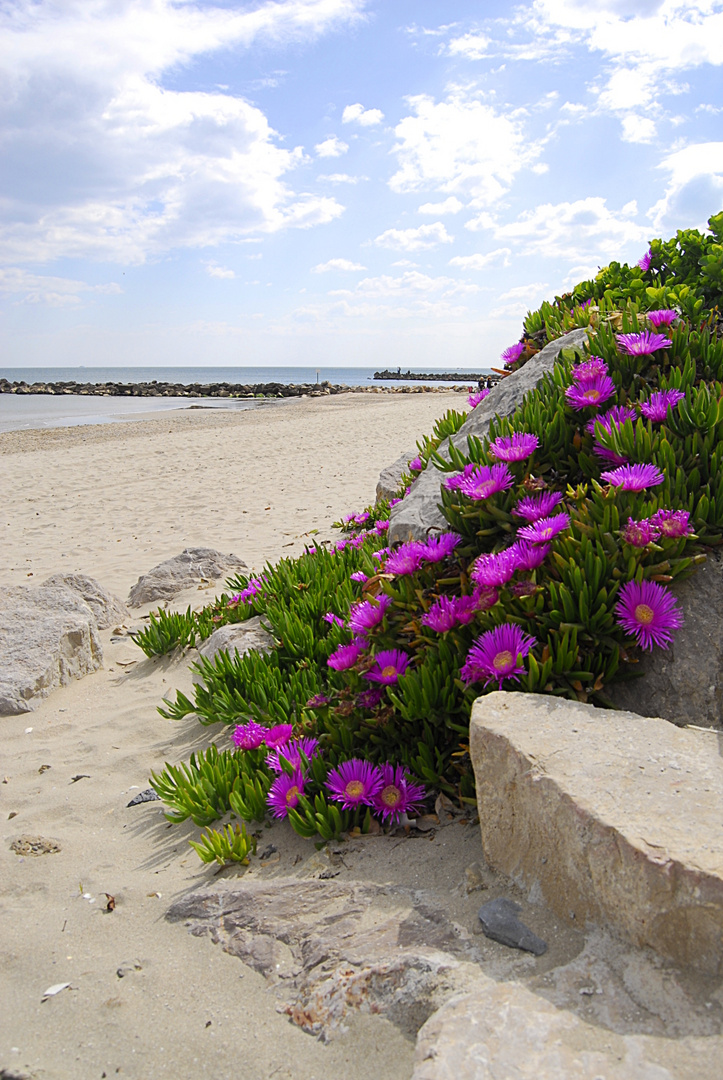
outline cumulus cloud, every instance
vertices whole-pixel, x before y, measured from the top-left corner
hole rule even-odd
[[[451,296],[458,293],[473,293],[479,291],[479,286],[444,276],[432,277],[415,270],[409,270],[398,277],[387,275],[362,279],[352,292],[346,291],[338,291],[329,295],[353,295],[369,297],[388,297],[398,295],[409,295],[439,293],[444,296]]]
[[[410,228],[402,230],[396,229],[387,230],[375,239],[374,243],[378,246],[401,251],[413,252],[432,248],[441,243],[453,243],[453,237],[448,234],[444,225],[440,221],[435,223],[422,225],[417,228]]]
[[[340,271],[361,271],[367,269],[363,265],[344,258],[334,258],[326,262],[318,264],[312,268],[312,273],[322,273],[335,270]]]
[[[233,269],[220,266],[214,263],[206,263],[205,266],[207,274],[213,278],[224,279],[234,279],[236,275]]]
[[[344,209],[334,199],[293,192],[286,178],[304,158],[301,148],[285,148],[259,108],[224,91],[182,91],[163,88],[164,73],[218,50],[245,47],[255,42],[278,43],[307,40],[360,16],[363,0],[266,0],[252,10],[160,0],[49,0],[18,0],[0,9],[0,74],[4,89],[0,114],[4,129],[5,196],[0,213],[0,238],[6,258],[16,261],[40,261],[61,257],[92,257],[136,264],[175,247],[203,247],[291,227],[308,227],[335,219]]]
[[[349,148],[348,144],[339,139],[334,135],[320,143],[315,145],[315,150],[318,156],[324,158],[331,158],[341,156],[347,152]]]
[[[76,306],[82,303],[83,296],[90,293],[111,295],[122,293],[120,285],[114,282],[97,285],[90,285],[83,281],[55,276],[33,274],[22,268],[14,267],[0,268],[0,296],[12,297],[15,303],[45,304],[56,307]]]
[[[627,251],[631,258],[638,250],[642,254],[649,237],[649,228],[638,225],[629,217],[629,203],[625,213],[612,211],[601,196],[568,202],[543,204],[521,215],[516,221],[494,226],[494,234],[497,239],[524,244],[525,253],[563,259],[569,261],[596,258],[606,261],[612,258],[623,259]]]
[[[509,266],[510,262],[511,249],[507,247],[502,247],[485,254],[478,253],[467,256],[456,256],[451,259],[449,265],[458,267],[468,270],[481,270],[491,266],[500,265],[505,267]]]
[[[317,180],[334,184],[346,184],[355,185],[360,182],[367,179],[367,177],[361,176],[355,176],[344,173],[334,173],[330,174],[318,174]]]
[[[650,215],[656,231],[664,231],[669,220],[673,221],[677,217],[682,217],[703,227],[711,211],[719,208],[723,199],[723,141],[692,144],[676,151],[663,159],[659,168],[670,173],[664,196],[651,208]]]
[[[357,122],[362,126],[368,127],[378,125],[384,118],[384,114],[378,109],[366,109],[359,103],[355,103],[344,108],[342,116],[342,122],[345,123]]]
[[[469,32],[459,37],[453,38],[448,43],[447,50],[450,55],[459,55],[471,60],[478,60],[483,58],[488,55],[488,51],[490,44],[490,39],[481,34],[472,32]]]
[[[451,196],[443,201],[434,203],[432,202],[425,203],[419,206],[418,212],[422,214],[439,215],[456,214],[464,209],[464,204],[455,197]]]

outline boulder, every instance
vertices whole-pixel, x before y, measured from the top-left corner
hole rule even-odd
[[[180,554],[159,564],[146,574],[141,576],[130,591],[128,603],[132,607],[137,607],[160,600],[170,600],[183,590],[205,583],[212,582],[223,576],[246,568],[246,564],[234,554],[223,554],[213,549],[201,548],[187,548]]]
[[[0,588],[0,715],[18,714],[30,711],[55,688],[93,672],[102,666],[103,655],[93,612],[78,593],[61,586],[12,586]]]
[[[685,621],[684,626],[675,632],[672,646],[668,649],[657,649],[643,653],[635,670],[642,676],[610,685],[605,692],[616,706],[646,716],[659,716],[680,725],[690,724],[723,728],[723,562],[719,553],[710,553],[706,562],[692,577],[672,588],[682,607]]]
[[[128,610],[121,600],[107,592],[95,579],[83,574],[71,574],[57,573],[45,580],[41,586],[56,587],[65,587],[78,594],[90,608],[95,618],[98,629],[105,630],[130,618]]]
[[[535,388],[545,374],[551,371],[563,347],[581,349],[587,337],[586,329],[576,329],[548,344],[522,367],[500,381],[481,404],[471,411],[466,421],[452,439],[453,445],[466,453],[468,436],[472,435],[480,439],[484,438],[495,415],[508,416],[515,412],[526,394]],[[413,484],[410,493],[390,511],[389,543],[412,540],[424,540],[431,530],[445,530],[446,522],[439,509],[441,484],[446,475],[430,463]],[[445,439],[438,451],[444,456],[450,441]]]
[[[247,652],[253,650],[266,654],[270,653],[274,647],[274,638],[262,623],[260,615],[243,622],[225,625],[217,629],[205,640],[198,645],[198,653],[211,662],[220,651],[243,655]],[[194,672],[193,679],[194,683],[202,682],[199,672]]]
[[[709,975],[723,975],[723,852],[720,809],[723,804],[723,762],[715,732],[678,728],[666,720],[601,709],[549,696],[495,691],[476,700],[471,716],[470,747],[475,773],[483,849],[490,865],[544,900],[559,917],[580,927],[589,922],[608,925],[635,946],[648,946],[666,958]]]
[[[409,463],[416,456],[417,450],[404,453],[391,465],[381,471],[376,488],[376,504],[394,498],[399,490],[403,474],[407,472]]]
[[[483,976],[470,992],[452,997],[421,1027],[417,1039],[412,1080],[556,1080],[711,1080],[720,1075],[722,1038],[686,1037],[678,1040],[638,1034],[618,1034],[596,1023],[588,1023],[573,1012],[560,1010],[517,982],[497,982]]]

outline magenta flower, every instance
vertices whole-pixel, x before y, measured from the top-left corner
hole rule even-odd
[[[236,596],[237,601],[246,601],[251,599],[261,592],[264,584],[262,579],[257,578],[248,580],[246,587]]]
[[[353,520],[356,525],[363,525],[368,521],[370,517],[370,513],[368,511],[364,511],[354,516]]]
[[[489,588],[499,587],[507,583],[519,568],[518,554],[513,545],[505,550],[491,554],[484,554],[478,557],[471,569],[470,576],[472,581]]]
[[[464,482],[469,479],[478,467],[475,463],[468,463],[464,468],[463,472],[455,474],[444,481],[444,486],[449,490],[458,490]]]
[[[349,626],[352,631],[359,635],[363,635],[381,623],[392,602],[390,597],[382,593],[377,599],[369,599],[356,604],[350,609]]]
[[[468,396],[467,401],[469,405],[472,409],[476,408],[489,394],[490,390],[485,388],[473,393]]]
[[[329,625],[343,627],[344,625],[344,620],[337,615],[331,612],[327,612],[324,616],[322,616],[323,621],[327,622]]]
[[[383,773],[378,767],[359,759],[350,759],[328,773],[326,785],[332,799],[342,803],[344,808],[355,809],[361,805],[372,805],[374,798],[383,786]]]
[[[515,551],[518,563],[518,569],[526,571],[531,571],[541,566],[551,549],[550,543],[530,543],[523,540],[517,540],[512,547]]]
[[[672,342],[667,336],[646,331],[637,333],[623,334],[617,334],[616,338],[620,350],[628,355],[650,355],[661,349],[671,347]]]
[[[565,394],[568,404],[574,409],[578,411],[588,407],[598,407],[616,393],[615,383],[608,375],[600,375],[579,384],[574,384],[567,387]]]
[[[457,534],[452,532],[448,532],[429,537],[427,541],[424,545],[425,551],[423,560],[434,563],[438,563],[442,561],[450,555],[461,541],[461,537]]]
[[[690,512],[682,510],[671,510],[661,509],[656,512],[651,519],[662,535],[671,538],[678,538],[693,535],[693,529],[689,523]]]
[[[474,594],[470,596],[462,596],[453,598],[455,615],[456,621],[461,625],[466,625],[473,621],[478,611],[483,609],[478,601],[478,597]],[[486,595],[495,590],[485,590]],[[497,602],[497,594],[495,591],[495,602]]]
[[[523,497],[512,511],[515,516],[521,517],[530,523],[547,516],[558,506],[562,499],[561,492],[543,492],[536,495]]]
[[[304,778],[299,771],[290,776],[283,771],[273,782],[267,796],[267,805],[274,818],[284,818],[288,816],[289,809],[296,809],[300,796],[304,795]]]
[[[506,490],[513,485],[514,479],[506,464],[497,464],[490,466],[478,466],[459,486],[459,491],[469,499],[477,501],[484,500],[499,492]]]
[[[627,525],[621,532],[622,539],[628,544],[635,547],[642,548],[656,541],[660,536],[660,529],[657,527],[652,519],[644,519],[640,521],[636,521],[629,517]]]
[[[412,782],[406,769],[401,766],[394,766],[386,762],[381,768],[382,780],[382,786],[373,798],[372,806],[383,818],[396,823],[407,811],[415,809],[425,796],[424,786]]]
[[[394,649],[382,651],[375,656],[375,664],[363,677],[371,681],[386,685],[391,685],[397,682],[399,676],[403,675],[409,663],[409,657],[404,651]]]
[[[421,618],[421,623],[438,633],[444,633],[449,631],[461,621],[458,617],[457,603],[458,597],[444,597],[439,598]],[[471,608],[471,617],[469,621],[476,615],[472,601]],[[471,597],[460,598],[471,601]]]
[[[340,646],[330,655],[327,661],[328,666],[337,671],[341,671],[348,670],[356,664],[364,650],[364,645],[360,642],[353,641],[349,644]]]
[[[533,523],[520,529],[518,535],[521,539],[529,541],[533,544],[547,544],[557,535],[569,527],[570,520],[569,515],[562,513],[554,515],[540,519]]]
[[[374,532],[378,535],[382,535],[389,530],[389,520],[378,520],[374,526]]]
[[[585,430],[590,434],[595,435],[596,425],[600,424],[609,435],[613,428],[617,428],[623,424],[629,419],[633,421],[637,418],[637,413],[632,407],[615,405],[603,414],[593,417],[586,425]]]
[[[284,746],[288,743],[292,736],[293,732],[293,728],[291,724],[279,724],[267,730],[265,736],[265,742],[267,747],[271,750]]]
[[[471,647],[460,673],[462,680],[467,683],[483,681],[487,685],[491,682],[497,681],[500,690],[505,679],[513,679],[518,682],[518,676],[526,671],[521,662],[527,655],[536,642],[534,637],[524,634],[518,625],[511,623],[506,623],[484,633]]]
[[[606,362],[603,358],[596,356],[592,356],[587,360],[575,366],[572,371],[572,377],[574,382],[578,384],[586,383],[600,376],[609,375],[609,370]]]
[[[657,329],[661,326],[669,326],[679,317],[679,313],[674,309],[657,309],[646,313],[646,317],[651,324]]]
[[[402,501],[402,498],[394,498],[390,500],[389,504],[390,508],[393,507]]]
[[[425,558],[425,545],[418,541],[411,541],[403,544],[388,556],[385,565],[385,572],[397,575],[406,575],[416,573]]]
[[[646,650],[651,650],[654,644],[667,649],[673,641],[671,631],[683,625],[683,618],[674,596],[663,586],[653,581],[644,581],[640,583],[629,581],[621,589],[616,608],[617,621],[627,634],[635,637],[639,646]]]
[[[368,579],[367,575],[362,571],[358,571],[350,574],[350,580],[359,583],[365,583]]]
[[[510,346],[503,351],[500,360],[507,365],[511,365],[516,362],[525,351],[526,350],[526,346],[524,342],[519,342]]]
[[[647,402],[642,402],[640,406],[642,415],[653,422],[661,422],[665,420],[669,409],[676,407],[679,402],[685,398],[685,394],[676,389],[652,392]]]
[[[421,472],[424,467],[421,457],[418,455],[413,459],[409,461],[408,466],[409,469],[414,472]]]
[[[372,687],[358,694],[355,700],[355,705],[359,708],[371,709],[379,705],[384,696],[384,690],[380,687]]]
[[[664,481],[664,476],[656,466],[649,464],[636,464],[632,465],[624,465],[612,470],[601,472],[601,479],[626,491],[640,491],[652,486],[656,486]]]
[[[535,435],[517,432],[508,437],[499,437],[489,445],[489,451],[497,459],[507,462],[516,462],[528,458],[539,446],[539,438]]]
[[[478,585],[474,590],[472,595],[475,611],[484,611],[494,606],[499,601],[499,596],[496,589],[487,587],[483,585]],[[465,600],[468,598],[459,598]]]
[[[650,267],[652,260],[652,249],[649,249],[638,261],[637,265],[644,271],[648,271]]]
[[[257,749],[264,742],[267,730],[266,728],[253,721],[251,721],[243,725],[237,725],[231,735],[231,740],[238,749],[249,750]]]
[[[614,466],[619,466],[628,464],[628,459],[621,455],[597,442],[593,444],[593,452],[602,460]]]
[[[336,543],[333,548],[333,551],[337,553],[343,552],[348,545],[348,540],[341,540]]]
[[[307,760],[311,760],[318,752],[318,739],[311,737],[304,737],[298,740],[288,743],[279,750],[274,750],[266,756],[266,765],[273,771],[280,774],[284,771],[279,758],[280,753],[295,768],[295,772],[302,772],[302,764],[301,753],[305,756]]]
[[[365,533],[361,533],[351,537],[348,541],[348,545],[356,549],[361,547],[367,538],[369,534]]]
[[[330,703],[330,700],[325,694],[319,693],[308,699],[305,707],[313,709],[324,707]]]

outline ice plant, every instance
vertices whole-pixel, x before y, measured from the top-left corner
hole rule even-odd
[[[473,565],[470,574],[471,580],[478,584],[491,588],[502,586],[510,580],[519,567],[519,561],[517,552],[513,546],[497,553],[480,555]]]
[[[456,490],[460,488],[463,482],[469,479],[478,467],[475,463],[468,463],[464,468],[463,472],[454,475],[448,478],[444,482],[444,486],[449,490]]]
[[[515,552],[519,570],[531,571],[541,566],[551,549],[550,543],[533,543],[523,540],[517,540],[512,548]]]
[[[498,603],[499,599],[499,595],[496,589],[482,585],[478,585],[474,590],[471,598],[474,605],[475,611],[484,611]],[[461,600],[468,600],[464,596]]]
[[[414,472],[421,472],[424,467],[421,457],[418,455],[413,459],[409,461],[408,466],[409,469]]]
[[[364,649],[364,644],[355,641],[349,644],[340,646],[330,655],[327,661],[327,665],[334,670],[339,671],[347,670],[355,665],[358,661]]]
[[[646,313],[647,320],[657,329],[661,326],[670,326],[679,316],[678,310],[673,309],[657,309]]]
[[[572,371],[572,375],[573,381],[579,384],[586,383],[596,377],[609,374],[607,363],[603,358],[596,356],[592,356],[587,360],[575,366]]]
[[[557,535],[569,527],[570,517],[563,512],[558,514],[539,519],[533,523],[520,529],[518,535],[521,539],[529,541],[533,544],[547,544]]]
[[[492,455],[499,460],[507,462],[515,462],[523,460],[532,455],[539,445],[539,439],[536,435],[519,432],[515,432],[510,437],[499,437],[489,445],[489,450]]]
[[[585,430],[595,436],[596,429],[596,425],[600,424],[609,435],[612,431],[613,427],[617,428],[628,420],[634,420],[638,417],[636,412],[632,407],[615,405],[605,412],[604,414],[593,417],[586,425]]]
[[[303,765],[301,754],[309,761],[318,751],[318,739],[311,737],[305,737],[288,743],[279,750],[274,750],[266,756],[266,766],[276,773],[284,772],[279,758],[280,754],[293,766],[296,772],[301,772]]]
[[[421,623],[438,633],[445,633],[458,624],[467,624],[476,616],[477,608],[473,597],[449,597],[445,596],[439,598],[421,618]]]
[[[568,404],[574,409],[578,411],[588,407],[599,407],[612,396],[616,393],[615,383],[608,375],[598,375],[591,379],[587,379],[583,382],[573,384],[567,387],[565,394]]]
[[[231,740],[238,749],[249,750],[257,749],[264,742],[267,731],[266,728],[253,721],[249,721],[248,723],[236,726],[231,735]]]
[[[497,464],[490,466],[479,466],[458,486],[461,493],[472,500],[479,501],[484,500],[497,493],[505,490],[513,485],[514,479],[506,464]]]
[[[649,248],[647,252],[638,260],[637,265],[639,267],[644,271],[648,271],[650,267],[652,260],[652,249]]]
[[[391,685],[397,682],[399,676],[403,675],[409,663],[409,656],[402,650],[394,649],[381,651],[375,657],[375,665],[362,676],[369,680],[385,685]]]
[[[325,694],[319,693],[308,699],[305,707],[313,709],[324,707],[330,703],[330,699]]]
[[[374,708],[380,703],[384,696],[384,690],[380,687],[372,687],[358,694],[355,700],[355,705],[360,708],[370,709]]]
[[[432,536],[430,536],[424,545],[424,560],[429,562],[436,563],[441,562],[451,554],[461,541],[461,537],[457,534],[452,532],[448,532]]]
[[[472,409],[476,408],[489,394],[490,390],[485,388],[473,393],[468,396],[467,401],[469,405]]]
[[[388,556],[385,565],[385,572],[397,575],[406,575],[415,573],[419,568],[425,557],[425,545],[418,541],[410,541],[402,545]]]
[[[652,581],[630,581],[623,586],[615,609],[618,623],[627,634],[635,637],[639,646],[646,650],[651,650],[654,644],[667,649],[673,641],[671,631],[683,625],[683,618],[674,596],[664,586]]]
[[[653,519],[645,519],[637,521],[629,517],[627,525],[621,532],[622,539],[628,544],[635,547],[642,548],[656,541],[660,536],[661,531],[655,524]]]
[[[386,763],[381,766],[382,786],[373,798],[372,804],[374,808],[384,819],[394,823],[398,822],[407,811],[416,809],[424,798],[425,792],[423,785],[417,784],[412,781],[406,769],[402,766]]]
[[[281,724],[268,729],[265,735],[265,744],[271,750],[284,746],[288,743],[292,736],[294,727],[290,724]]]
[[[505,679],[519,681],[518,676],[524,673],[525,669],[521,662],[527,655],[536,642],[534,637],[524,634],[518,625],[513,623],[506,623],[486,632],[475,642],[469,651],[460,673],[462,680],[467,683],[483,681],[485,685],[497,681],[500,690]]]
[[[372,805],[374,799],[382,787],[384,781],[382,772],[379,767],[359,759],[350,759],[329,772],[326,783],[331,798],[342,803],[344,808],[355,809],[361,805]]]
[[[350,580],[354,581],[358,583],[365,583],[368,579],[367,575],[362,571],[356,571],[350,575]]]
[[[363,635],[381,623],[388,609],[391,605],[391,598],[385,594],[381,594],[378,598],[366,600],[352,606],[349,617],[349,627],[356,634]]]
[[[507,365],[511,365],[517,361],[526,350],[526,346],[524,342],[519,342],[510,346],[503,351],[500,358],[503,363]]]
[[[370,513],[367,511],[363,511],[358,514],[354,516],[353,520],[356,525],[363,525],[368,521],[370,517]]]
[[[301,772],[297,771],[292,775],[282,772],[273,782],[267,796],[267,805],[274,818],[284,818],[288,816],[289,809],[296,809],[300,798],[304,793],[304,780]]]
[[[383,535],[389,528],[389,520],[377,520],[374,525],[374,532],[378,535]]]
[[[636,464],[632,465],[624,465],[612,470],[601,472],[601,479],[625,491],[640,491],[650,487],[660,485],[664,480],[664,476],[657,467],[651,464]]]
[[[689,511],[661,509],[654,514],[651,520],[663,536],[670,538],[679,538],[693,535],[693,530],[689,523],[690,516]]]
[[[671,347],[672,343],[668,336],[648,331],[642,331],[638,333],[617,334],[616,339],[620,350],[628,355],[651,355],[658,350]]]
[[[344,625],[344,620],[340,617],[332,612],[328,612],[322,617],[323,621],[327,622],[329,625],[343,627]]]
[[[676,388],[662,391],[656,391],[652,393],[647,401],[640,404],[641,414],[653,422],[661,422],[665,420],[669,409],[676,407],[679,402],[685,398],[685,394]]]
[[[558,492],[542,492],[538,494],[523,497],[512,511],[513,515],[520,517],[531,523],[539,519],[547,516],[558,506],[562,499],[562,494]]]

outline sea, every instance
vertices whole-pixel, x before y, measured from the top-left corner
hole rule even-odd
[[[374,368],[327,367],[80,367],[0,368],[0,377],[12,382],[42,382],[115,383],[168,382],[182,384],[238,383],[245,384],[271,383],[300,384],[323,382],[354,386],[372,386],[411,385],[405,380],[374,381]],[[192,408],[219,408],[239,410],[268,406],[269,402],[238,399],[188,398],[142,398],[0,394],[0,432],[25,429],[66,427],[90,424],[116,423],[141,418],[145,414]],[[414,369],[424,374],[429,385],[439,384],[438,372]],[[481,374],[489,370],[481,366],[477,371]],[[463,375],[466,369],[454,369]]]

